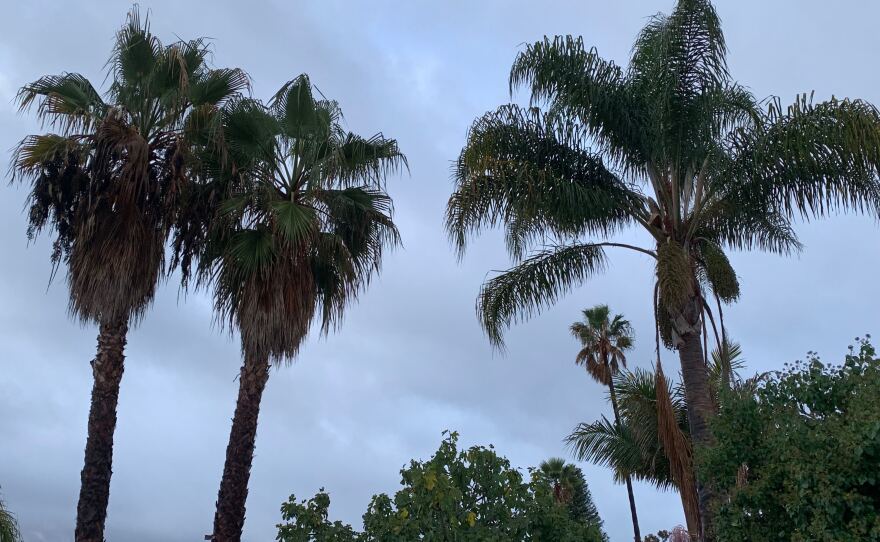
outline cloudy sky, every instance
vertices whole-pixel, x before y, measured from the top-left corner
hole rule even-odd
[[[327,339],[312,337],[294,364],[273,372],[264,398],[250,490],[245,540],[273,540],[280,504],[292,493],[306,498],[323,486],[332,494],[332,516],[357,524],[373,493],[395,491],[399,468],[412,457],[428,458],[446,428],[461,431],[463,444],[492,443],[518,467],[567,453],[561,440],[576,423],[611,414],[601,389],[572,363],[577,348],[566,329],[584,307],[605,302],[634,321],[638,341],[630,363],[648,367],[651,357],[651,265],[642,255],[614,254],[611,269],[533,321],[510,330],[506,355],[493,354],[474,317],[474,297],[487,272],[509,266],[498,234],[483,235],[459,264],[444,234],[441,215],[450,190],[449,170],[473,118],[508,100],[506,74],[520,45],[554,34],[580,34],[606,57],[625,65],[631,41],[650,13],[671,9],[673,0],[605,1],[259,1],[193,2],[146,0],[156,33],[166,41],[207,35],[215,40],[215,65],[243,67],[252,75],[255,96],[267,98],[285,81],[305,71],[325,94],[340,101],[351,130],[397,137],[411,164],[411,174],[389,181],[405,246],[388,258],[381,277],[350,311],[341,330]],[[210,531],[241,361],[236,340],[213,327],[210,300],[202,295],[183,296],[173,281],[162,287],[143,324],[130,334],[119,408],[107,536],[110,541],[193,541]],[[8,506],[17,513],[28,542],[71,540],[85,438],[96,330],[68,320],[63,279],[49,286],[48,242],[44,237],[29,246],[25,237],[24,188],[1,186],[0,195],[0,485]],[[844,216],[798,226],[807,250],[791,259],[759,254],[734,254],[744,293],[741,303],[726,310],[730,331],[744,346],[750,372],[778,368],[813,348],[828,357],[841,355],[856,334],[879,330],[880,234],[871,219]],[[880,103],[876,32],[880,5],[859,0],[800,0],[723,0],[717,3],[727,36],[732,74],[761,98],[776,93],[789,102],[799,92],[815,90],[817,97],[851,96]],[[0,22],[0,162],[8,163],[8,152],[22,136],[40,129],[31,116],[17,114],[12,100],[18,87],[42,75],[76,70],[100,85],[112,37],[130,5],[124,2],[33,0],[6,11]],[[605,469],[582,465],[612,541],[631,538],[625,491]],[[643,534],[683,522],[677,496],[635,486]],[[674,367],[675,355],[665,352],[668,367]],[[636,231],[623,236],[644,243]]]

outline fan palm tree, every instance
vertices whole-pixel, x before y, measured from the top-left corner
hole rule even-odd
[[[576,466],[568,463],[563,458],[551,458],[540,463],[538,470],[538,476],[552,486],[554,498],[557,503],[566,505],[572,500],[575,488],[578,482],[578,476],[576,472]]]
[[[593,523],[601,528],[602,522],[592,498],[582,471],[576,466],[567,462],[561,458],[551,458],[542,462],[532,475],[550,486],[556,503],[567,507],[572,518],[582,523]]]
[[[576,364],[583,365],[596,382],[608,387],[616,425],[620,425],[620,414],[613,380],[615,375],[626,365],[626,352],[632,348],[634,339],[631,323],[618,313],[612,319],[608,305],[599,305],[583,311],[583,321],[572,324],[570,328],[571,332],[581,343],[582,347],[576,358]],[[630,474],[625,474],[624,479],[627,490],[634,532],[635,542],[642,542]]]
[[[491,341],[500,347],[505,327],[531,316],[607,266],[606,249],[632,250],[653,260],[656,280],[653,304],[665,343],[679,352],[692,436],[697,447],[711,442],[707,422],[714,415],[702,343],[711,301],[732,302],[739,296],[739,283],[724,250],[753,248],[787,255],[801,248],[791,224],[796,217],[821,217],[839,211],[860,211],[877,216],[880,205],[880,115],[874,106],[857,98],[816,102],[806,94],[786,108],[777,97],[762,104],[728,75],[724,37],[716,11],[708,0],[679,0],[671,14],[653,16],[636,39],[627,69],[603,59],[579,38],[558,37],[531,44],[515,58],[510,77],[511,91],[525,85],[531,93],[532,108],[506,105],[474,121],[454,170],[455,189],[448,203],[446,225],[454,244],[463,252],[470,237],[486,227],[503,225],[509,254],[519,264],[484,283],[478,298],[478,316]],[[613,241],[613,234],[636,225],[647,233],[647,247]],[[712,494],[700,483],[700,507],[704,516]]]
[[[191,271],[187,262],[195,259],[197,284],[214,287],[215,308],[220,321],[239,332],[243,357],[239,390],[215,512],[213,540],[224,542],[240,540],[245,517],[245,507],[261,398],[272,366],[294,358],[314,320],[320,321],[322,333],[341,320],[344,310],[379,269],[385,248],[398,244],[398,232],[391,218],[392,200],[384,191],[385,177],[407,164],[395,141],[378,134],[366,139],[342,129],[340,110],[336,102],[315,98],[308,76],[302,75],[284,85],[266,106],[252,98],[234,101],[222,113],[223,149],[208,149],[213,156],[206,160],[205,184],[195,187],[189,207],[190,215],[181,222],[175,246],[186,279]]]
[[[53,267],[66,266],[70,312],[84,323],[98,323],[99,329],[97,354],[91,364],[94,378],[75,534],[77,541],[102,541],[110,486],[113,438],[119,389],[124,366],[124,349],[129,326],[138,323],[152,300],[164,266],[164,246],[181,189],[186,182],[189,159],[187,132],[201,129],[199,121],[227,99],[247,87],[248,79],[241,70],[209,69],[205,62],[210,49],[203,39],[163,45],[134,8],[118,34],[108,66],[109,89],[103,97],[84,76],[74,73],[46,76],[22,88],[18,96],[22,110],[36,104],[38,116],[59,132],[26,137],[18,146],[13,159],[13,176],[31,181],[28,235],[32,237],[47,228],[55,235],[52,256]]]

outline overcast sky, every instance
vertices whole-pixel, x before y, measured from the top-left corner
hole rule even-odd
[[[494,354],[476,322],[473,299],[488,271],[509,266],[499,234],[483,235],[459,264],[442,229],[443,208],[451,188],[449,171],[473,118],[508,101],[507,72],[521,44],[556,34],[580,34],[604,56],[625,65],[632,39],[651,13],[671,10],[673,0],[546,2],[299,1],[197,2],[145,0],[155,31],[165,42],[204,35],[215,39],[215,65],[242,67],[252,75],[255,96],[267,99],[285,81],[305,71],[326,96],[339,100],[351,131],[397,138],[411,165],[411,175],[389,180],[405,245],[387,258],[383,274],[347,315],[341,330],[327,339],[311,337],[295,364],[273,371],[263,401],[248,502],[245,541],[273,541],[281,503],[292,493],[307,498],[323,486],[332,494],[331,516],[358,525],[372,494],[398,488],[400,467],[412,457],[426,458],[436,449],[444,429],[459,430],[464,445],[492,443],[517,466],[524,468],[566,452],[561,440],[577,423],[610,414],[602,389],[572,362],[578,347],[566,329],[584,307],[604,302],[633,321],[638,337],[631,365],[648,367],[652,358],[652,266],[644,256],[613,253],[611,269],[539,317],[508,332],[508,353]],[[212,327],[211,301],[203,295],[182,296],[173,281],[163,286],[142,325],[130,333],[122,385],[106,536],[111,542],[196,541],[210,530],[235,398],[240,360],[237,340]],[[96,330],[69,320],[64,280],[49,286],[49,243],[45,237],[28,246],[25,234],[24,188],[1,186],[0,203],[0,485],[7,504],[18,516],[27,542],[71,540],[84,448]],[[845,216],[797,227],[807,250],[793,258],[737,253],[732,257],[744,290],[740,303],[726,310],[730,333],[743,344],[749,372],[775,369],[813,349],[829,358],[840,357],[856,335],[879,330],[880,234],[871,219]],[[789,102],[800,92],[880,100],[876,38],[880,4],[854,0],[725,0],[717,3],[727,37],[732,75],[761,98],[776,93]],[[74,2],[35,0],[18,3],[0,17],[0,161],[5,165],[17,140],[40,129],[32,115],[17,115],[13,103],[16,88],[43,75],[76,70],[100,85],[113,35],[130,5],[120,1]],[[625,488],[612,483],[610,471],[584,464],[590,487],[612,541],[632,538]],[[643,534],[684,522],[678,497],[637,483],[635,490]],[[676,355],[665,352],[666,367],[676,368]],[[647,244],[636,231],[623,236]]]

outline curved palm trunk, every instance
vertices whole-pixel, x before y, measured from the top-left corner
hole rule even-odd
[[[112,471],[113,438],[117,420],[117,407],[120,384],[124,369],[124,353],[128,324],[124,321],[101,322],[99,331],[97,355],[92,362],[93,384],[88,424],[88,432],[77,512],[75,535],[76,542],[103,542]]]
[[[244,361],[240,374],[240,387],[226,454],[225,465],[217,500],[212,539],[216,542],[240,542],[245,516],[245,507],[255,442],[260,405],[263,392],[269,376],[269,365],[268,356],[245,352]]]
[[[632,483],[631,476],[627,475],[625,478],[625,482],[627,490],[634,532],[634,538],[635,542],[642,542],[636,508]],[[616,424],[619,430],[620,426],[620,419],[618,406],[616,396],[616,392],[613,385],[613,379],[609,379],[609,390]]]
[[[711,444],[712,439],[708,424],[714,413],[709,384],[708,372],[700,336],[698,299],[691,299],[681,316],[689,325],[687,331],[679,334],[677,346],[680,358],[687,408],[689,428],[693,444],[695,450]],[[695,474],[699,503],[703,540],[707,541],[711,539],[711,515],[710,506],[714,498],[710,488],[703,484],[697,472]]]

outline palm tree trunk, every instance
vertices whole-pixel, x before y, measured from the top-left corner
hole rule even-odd
[[[708,423],[714,414],[714,410],[709,386],[708,371],[701,342],[698,321],[698,300],[694,299],[688,305],[681,318],[685,318],[690,325],[689,330],[679,335],[678,348],[680,359],[687,406],[689,429],[695,450],[711,444],[712,438]],[[700,516],[704,542],[711,539],[711,515],[710,507],[713,497],[711,490],[700,480],[700,476],[695,474],[699,502]]]
[[[78,505],[75,532],[75,542],[103,542],[112,471],[113,438],[117,420],[117,407],[120,384],[124,369],[124,352],[128,327],[127,320],[100,323],[97,354],[91,364],[94,378],[88,424],[88,432]]]
[[[240,374],[240,387],[226,454],[225,465],[217,500],[212,539],[216,542],[240,542],[245,518],[245,508],[248,491],[248,485],[254,451],[259,411],[262,395],[269,376],[269,365],[268,356],[245,352],[244,361]]]
[[[642,542],[636,508],[632,483],[631,476],[627,474],[625,478],[625,482],[627,490],[634,532],[634,538],[635,542]],[[615,389],[613,383],[613,377],[609,377],[609,390],[616,424],[618,429],[620,429],[620,418]]]

